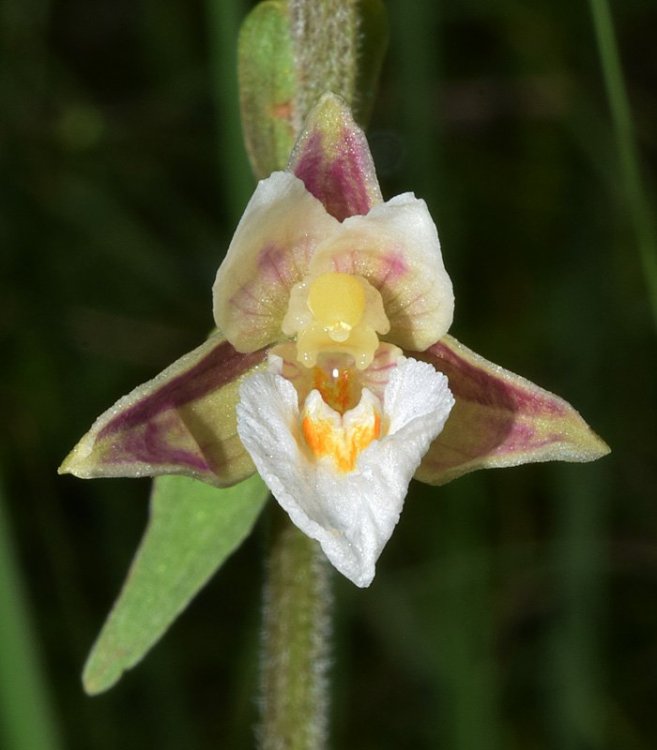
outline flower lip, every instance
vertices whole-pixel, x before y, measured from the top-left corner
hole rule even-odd
[[[268,356],[268,368],[270,372],[276,373],[292,383],[298,395],[299,404],[303,404],[312,390],[318,390],[327,404],[341,415],[356,406],[360,400],[362,389],[366,388],[380,400],[383,399],[385,388],[403,353],[397,347],[386,343],[380,344],[370,365],[363,370],[357,370],[352,357],[343,353],[321,354],[315,366],[311,368],[306,367],[299,362],[296,345],[290,342],[273,347]]]
[[[354,370],[353,358],[347,355],[332,354],[330,355],[322,355],[318,363],[311,371],[314,392],[318,392],[326,405],[340,414],[343,414],[357,405],[360,399],[362,391],[362,380]]]
[[[362,451],[382,436],[382,419],[380,402],[369,390],[364,389],[361,394],[361,398],[357,406],[341,414],[328,405],[323,395],[317,389],[311,392],[305,402],[301,417],[301,433],[311,456],[318,461],[330,460],[339,472],[350,472],[355,469],[357,460]]]
[[[359,587],[368,586],[373,579],[376,561],[398,521],[410,480],[429,445],[442,428],[454,402],[445,377],[429,365],[410,359],[402,359],[393,367],[381,401],[364,388],[361,400],[365,407],[352,425],[348,414],[331,416],[333,423],[354,431],[360,422],[365,428],[362,437],[351,440],[355,449],[354,468],[350,471],[349,434],[340,446],[310,445],[315,435],[304,435],[297,391],[292,382],[273,371],[256,374],[242,383],[238,407],[238,431],[259,472],[280,504],[302,531],[318,541],[332,564]],[[313,418],[313,400],[322,410],[320,416],[326,416],[320,394],[315,390],[305,399]],[[376,411],[370,406],[382,402],[380,426],[376,426]],[[345,461],[347,470],[341,470],[340,461]],[[374,414],[368,422],[367,411]]]

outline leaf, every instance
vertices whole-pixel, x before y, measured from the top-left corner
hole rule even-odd
[[[425,352],[412,355],[427,362],[446,375],[456,403],[443,431],[433,443],[415,475],[416,479],[431,484],[444,484],[476,469],[514,466],[526,463],[556,460],[575,462],[593,461],[609,453],[609,448],[590,428],[574,408],[558,396],[543,389],[524,378],[488,361],[447,335]]]
[[[168,476],[155,479],[151,500],[150,520],[122,590],[90,654],[83,672],[83,684],[87,693],[96,694],[106,690],[116,683],[124,672],[138,663],[233,551],[238,547],[250,532],[268,496],[268,489],[257,474],[230,489],[218,489],[185,477]]]
[[[191,352],[180,358],[156,377],[133,390],[100,416],[67,457],[58,471],[84,478],[127,476],[155,476],[167,474],[183,474],[217,486],[227,486],[242,480],[254,472],[253,464],[237,436],[235,411],[240,383],[244,377],[255,371],[265,361],[266,351],[240,354],[217,333]]]

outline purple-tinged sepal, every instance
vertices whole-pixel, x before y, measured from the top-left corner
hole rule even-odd
[[[300,180],[288,172],[276,172],[259,182],[242,216],[224,259],[219,268],[213,287],[213,314],[217,326],[238,351],[249,352],[282,340],[281,324],[287,310],[291,289],[307,275],[310,260],[319,243],[340,231],[340,223],[328,214],[320,202],[307,191]]]
[[[444,430],[432,444],[415,476],[418,480],[431,484],[443,484],[477,469],[515,466],[520,464],[556,460],[575,462],[591,461],[606,455],[610,449],[590,428],[575,409],[564,400],[525,379],[486,360],[447,335],[419,356],[446,375],[456,402]]]
[[[364,133],[355,122],[348,106],[342,99],[327,92],[309,114],[302,132],[293,150],[287,169],[301,179],[309,192],[321,201],[328,213],[341,221],[350,216],[367,214],[372,207],[383,201],[369,147]]]
[[[266,352],[262,350],[246,354],[239,353],[217,332],[200,346],[179,359],[153,379],[138,387],[101,415],[67,457],[59,469],[59,473],[70,473],[82,478],[179,474],[186,475],[216,486],[229,486],[251,475],[255,469],[237,434],[235,410],[240,383],[244,377],[264,367]]]

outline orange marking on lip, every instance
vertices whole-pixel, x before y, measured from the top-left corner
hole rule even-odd
[[[313,419],[307,415],[302,421],[302,430],[306,443],[315,457],[320,458],[327,456],[331,457],[340,471],[346,473],[354,470],[358,455],[374,440],[379,438],[381,433],[381,416],[373,411],[371,421],[362,422],[349,428],[334,425],[330,420],[322,419]]]
[[[319,391],[325,403],[335,410],[342,414],[355,406],[360,395],[359,385],[351,368],[334,368],[326,369],[322,367],[314,367],[312,371],[313,375],[313,387]]]

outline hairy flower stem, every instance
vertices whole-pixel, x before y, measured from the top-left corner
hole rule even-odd
[[[261,664],[261,720],[259,736],[261,750],[322,750],[326,745],[328,709],[327,671],[329,662],[330,610],[332,601],[328,564],[318,544],[298,530],[279,509],[275,509],[264,598],[262,659]]]
[[[328,563],[318,544],[296,528],[285,514],[276,507],[273,520],[264,601],[261,665],[261,721],[259,729],[260,750],[322,750],[326,747],[328,718],[328,679],[331,595]],[[353,105],[358,81],[358,48],[362,32],[357,0],[287,0],[287,10],[290,26],[291,58],[296,84],[290,125],[294,138],[298,137],[309,111],[325,91],[332,91]],[[249,77],[252,56],[246,35],[243,40],[242,82],[252,83]],[[370,76],[363,76],[363,80],[373,87],[383,53],[376,54],[372,43],[370,53],[374,60]],[[378,30],[381,51],[385,46],[385,29]],[[256,81],[263,79],[258,70]],[[283,161],[275,167],[285,168]],[[257,162],[253,170],[258,173]]]
[[[337,94],[353,105],[358,70],[359,16],[357,0],[288,0],[288,5],[295,62],[295,72],[299,82],[296,99],[294,129],[299,133],[310,110],[326,90]]]

